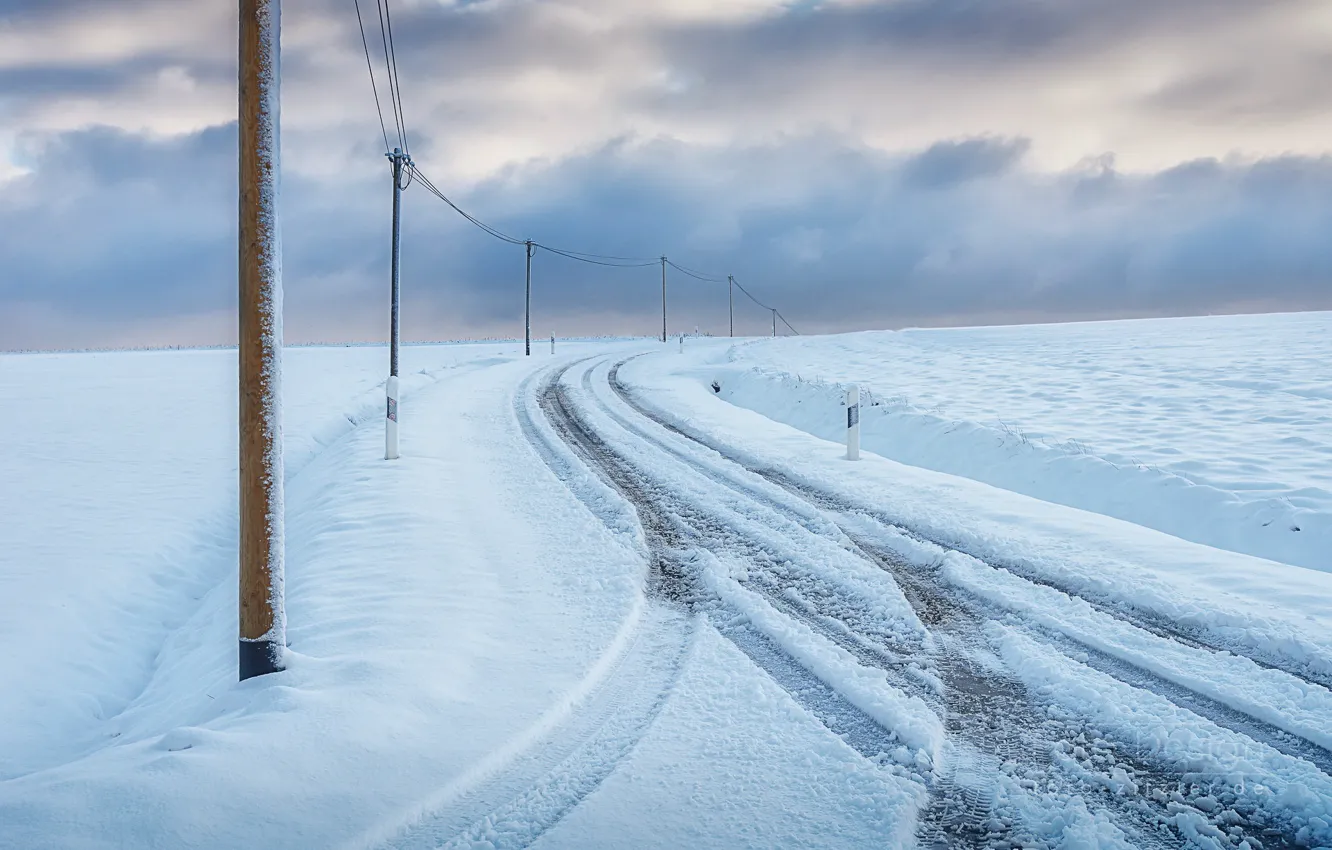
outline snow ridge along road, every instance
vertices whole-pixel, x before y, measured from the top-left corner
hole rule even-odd
[[[1165,620],[1086,598],[1054,582],[1008,564],[989,563],[911,529],[863,504],[854,504],[810,485],[802,484],[780,470],[754,467],[705,436],[636,399],[619,380],[617,365],[608,373],[608,381],[621,401],[667,430],[747,468],[793,494],[825,507],[862,550],[874,550],[865,535],[892,551],[888,563],[904,558],[926,568],[939,568],[940,578],[972,600],[1027,616],[1050,637],[1072,643],[1085,662],[1104,670],[1117,670],[1119,678],[1130,677],[1132,684],[1170,691],[1175,702],[1185,700],[1194,711],[1315,764],[1326,773],[1332,765],[1331,695],[1321,675],[1264,660],[1201,640]],[[908,586],[916,579],[912,572],[897,577]]]
[[[21,667],[10,674],[15,693],[42,694],[36,699],[12,701],[19,711],[37,705],[40,721],[13,717],[0,733],[0,782],[72,765],[98,752],[135,740],[157,737],[180,721],[178,717],[156,715],[165,681],[173,677],[171,648],[190,641],[193,627],[215,597],[232,591],[235,583],[237,511],[235,499],[200,498],[194,493],[174,500],[181,515],[196,497],[209,506],[174,528],[172,511],[154,512],[161,527],[134,544],[132,564],[118,580],[69,578],[79,594],[96,587],[102,617],[115,610],[115,621],[90,620],[68,627],[68,632],[93,635],[80,645],[60,648],[60,654],[74,652],[81,684],[64,692],[40,693],[56,681],[45,668],[25,677],[20,653],[12,659]],[[299,483],[305,470],[359,428],[373,426],[383,411],[383,383],[377,364],[368,376],[361,361],[365,352],[336,350],[340,366],[352,374],[341,384],[318,384],[323,393],[296,391],[289,417],[285,470],[288,489]],[[459,378],[504,361],[490,356],[450,363],[438,354],[426,365],[403,376],[402,396],[405,401],[441,380]],[[224,351],[178,352],[183,379],[211,388],[219,377],[231,378],[225,385],[234,392],[235,381],[224,369],[200,368],[223,357]],[[106,366],[129,362],[151,375],[150,365],[169,373],[167,354],[147,352],[102,355],[93,376],[102,376]],[[20,623],[41,611],[54,620],[80,608],[77,597],[47,613],[41,605],[15,610],[10,617]],[[207,442],[189,457],[173,458],[195,481],[203,478],[200,457],[216,450],[216,443]],[[216,424],[190,409],[190,416],[172,417],[196,441]],[[307,379],[314,371],[309,359],[320,350],[307,348],[288,351],[296,376]],[[103,487],[128,505],[151,505],[154,493]],[[201,492],[234,492],[234,473],[218,488],[207,478],[192,488]],[[54,556],[41,549],[31,555],[33,563],[78,561],[59,551]],[[107,411],[106,434],[115,434],[119,409]],[[117,469],[116,475],[132,487],[136,477],[133,467]],[[175,444],[154,453],[155,461],[181,450]],[[41,356],[44,361],[65,362],[77,355]],[[120,458],[102,458],[98,463],[115,470]],[[71,492],[96,492],[98,488],[82,483]],[[96,559],[114,559],[116,552],[96,552]],[[58,472],[48,471],[49,486],[59,482]],[[103,380],[106,387],[115,387],[122,376]],[[31,498],[38,504],[50,502],[39,492]],[[234,405],[225,427],[234,428]],[[120,523],[133,528],[131,517],[122,516]],[[129,401],[138,401],[136,393],[124,392]],[[28,596],[14,589],[15,599]]]
[[[860,509],[796,486],[772,471],[746,468],[633,396],[617,380],[618,365],[606,359],[577,365],[578,380],[561,370],[540,391],[541,406],[561,437],[638,511],[653,560],[652,586],[661,597],[701,610],[777,682],[788,685],[794,667],[832,695],[809,709],[862,753],[932,789],[917,834],[923,844],[1052,846],[1077,833],[1109,846],[1290,846],[1328,840],[1328,693],[1321,685],[1152,630],[1066,594],[929,543]],[[1123,690],[1126,710],[1111,717],[1085,695],[1073,701],[1050,684],[1103,675]],[[1167,734],[1169,741],[1130,733],[1129,715]],[[1261,679],[1246,690],[1237,674],[1257,671]],[[879,729],[866,736],[864,719]]]

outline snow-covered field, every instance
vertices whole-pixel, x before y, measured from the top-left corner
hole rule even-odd
[[[784,846],[1267,847],[1332,845],[1332,572],[1328,316],[1315,314],[730,341],[562,343],[558,354],[524,358],[515,344],[406,347],[401,460],[382,461],[382,349],[292,348],[286,367],[289,663],[285,673],[235,683],[235,353],[226,351],[0,355],[0,496],[0,641],[0,847],[773,847]],[[841,382],[868,390],[863,460],[842,459]]]
[[[1332,313],[1124,321],[1036,326],[861,333],[832,338],[790,338],[738,347],[732,361],[745,369],[727,389],[728,398],[779,419],[832,436],[810,411],[836,395],[826,384],[859,383],[867,394],[863,440],[873,451],[905,463],[972,478],[1043,499],[1114,516],[1205,544],[1324,570],[1332,570],[1332,371],[1328,369]]]

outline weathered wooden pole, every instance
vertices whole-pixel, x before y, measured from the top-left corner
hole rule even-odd
[[[280,93],[280,0],[239,0],[239,499],[240,513],[239,570],[239,676],[241,680],[282,670],[285,645],[283,455],[281,392],[282,362],[282,311],[281,242],[278,216]]]

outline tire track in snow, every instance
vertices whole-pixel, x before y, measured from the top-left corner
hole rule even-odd
[[[649,487],[661,497],[670,499],[676,516],[687,521],[687,529],[708,531],[713,537],[744,553],[752,566],[757,568],[750,577],[750,588],[760,593],[772,606],[848,652],[867,666],[892,671],[895,685],[930,702],[938,703],[938,681],[913,660],[922,648],[916,640],[906,644],[890,629],[875,628],[874,618],[847,601],[845,592],[782,562],[769,548],[746,539],[744,532],[682,501],[653,484]],[[772,495],[729,480],[722,482],[744,499],[756,503],[784,517],[813,537],[828,538],[835,549],[844,548],[848,541],[841,529],[818,512],[814,517],[772,500]],[[708,470],[697,467],[693,460],[667,445],[657,441],[604,405],[602,410],[624,429],[712,479]],[[585,390],[593,397],[590,370],[582,377]]]
[[[1025,697],[1025,688],[1015,681],[976,669],[977,652],[987,652],[982,632],[985,621],[1008,614],[955,588],[946,588],[942,580],[909,565],[900,557],[866,542],[844,529],[853,547],[894,575],[923,620],[957,644],[957,651],[943,653],[941,671],[951,701],[947,708],[948,732],[965,743],[953,748],[935,797],[942,804],[930,808],[923,819],[921,838],[943,846],[986,846],[1002,839],[998,834],[976,835],[988,812],[994,791],[965,778],[996,774],[1001,765],[1013,763],[1032,749],[1030,737],[1042,726],[1040,709]],[[1065,636],[1036,629],[1047,643],[1074,645],[1083,662],[1139,688],[1151,691],[1225,727],[1328,770],[1329,754],[1319,746]],[[822,494],[808,490],[768,471],[751,469],[698,437],[657,416],[637,402],[618,380],[618,363],[609,370],[608,381],[617,396],[638,414],[797,496],[835,514],[864,513]],[[1119,799],[1102,800],[1139,844],[1168,846],[1179,837],[1161,834],[1158,827],[1168,819],[1150,806],[1124,806]],[[1120,752],[1108,758],[1123,765],[1139,786],[1165,795],[1172,784],[1187,785],[1136,754]],[[627,430],[712,475],[721,483],[755,498],[772,501],[753,486],[729,480],[640,428],[623,423]],[[1265,847],[1284,846],[1291,838],[1252,813],[1256,819],[1236,828],[1243,838],[1260,839]],[[1010,723],[1006,729],[976,720],[999,717],[1032,717],[1024,734]],[[1057,766],[1069,773],[1071,758],[1062,754],[1050,762],[1029,764],[1042,774]],[[1079,755],[1088,749],[1067,734],[1048,742]],[[966,625],[948,627],[960,614]],[[1085,766],[1072,765],[1072,772],[1085,772]],[[1096,756],[1106,761],[1106,746]]]
[[[1106,597],[1039,574],[1026,566],[972,551],[954,542],[945,541],[905,525],[896,518],[878,513],[864,506],[850,504],[830,494],[791,478],[779,470],[749,466],[743,459],[688,427],[669,420],[639,401],[618,379],[618,367],[633,358],[626,358],[612,367],[609,381],[612,389],[631,408],[646,419],[717,454],[723,458],[829,512],[857,514],[923,543],[969,556],[996,569],[1003,570],[1037,585],[1052,588],[1101,612],[1149,633],[1194,649],[1242,656],[1260,667],[1281,672],[1315,686],[1332,689],[1332,674],[1295,665],[1291,660],[1258,647],[1232,642],[1201,627],[1192,627],[1140,609],[1123,600]]]
[[[560,383],[571,365],[557,371],[540,392],[539,401],[552,426],[589,467],[599,472],[636,510],[648,544],[650,567],[648,586],[650,595],[689,609],[707,610],[718,629],[801,705],[861,754],[875,759],[902,747],[895,734],[881,726],[848,699],[793,660],[768,637],[734,620],[734,612],[720,608],[699,582],[693,549],[702,543],[697,533],[704,528],[725,535],[710,519],[671,498],[606,445],[576,413]]]
[[[919,835],[924,845],[943,847],[1042,846],[1042,842],[1012,818],[997,817],[993,809],[1003,766],[1021,763],[1044,775],[1053,775],[1050,763],[1051,741],[1041,739],[1037,711],[1027,702],[1025,689],[1017,680],[982,669],[974,654],[975,646],[942,654],[947,725],[955,740],[948,745],[938,780],[932,784],[932,803],[921,819]],[[579,434],[574,438],[593,447],[588,461],[607,465],[618,486],[641,512],[648,515],[645,526],[663,522],[661,501],[688,530],[711,532],[722,548],[746,549],[733,530],[666,493],[630,462],[605,444],[573,410],[556,377],[546,395]],[[1139,847],[1172,847],[1179,841],[1158,836],[1130,812],[1121,814],[1120,820]],[[783,681],[783,666],[748,650],[743,639],[736,643],[800,701],[800,689]],[[875,749],[851,744],[870,758],[881,758],[890,743],[880,739]],[[949,636],[952,644],[981,643],[979,633]],[[1028,724],[1013,722],[1014,717],[1031,719]],[[824,723],[838,732],[835,722]],[[945,618],[933,618],[937,627]]]
[[[1033,631],[1046,641],[1083,656],[1082,661],[1133,686],[1149,690],[1228,729],[1266,744],[1279,752],[1310,762],[1332,776],[1332,752],[1317,743],[1196,691],[1078,639],[1037,626]],[[951,549],[905,528],[837,500],[832,495],[799,485],[774,470],[751,469],[699,436],[668,422],[640,404],[618,379],[619,363],[610,370],[609,384],[620,399],[643,417],[725,459],[831,514],[860,518],[943,549]],[[915,588],[907,597],[919,611],[931,609],[930,588],[942,588],[947,583],[938,577],[921,587],[915,577],[919,570],[905,563],[898,553],[870,541],[844,524],[838,525],[849,541],[864,556],[892,574],[903,588]],[[1176,640],[1190,649],[1228,653],[1186,637],[1176,637],[1171,630],[1145,627],[1135,618],[1066,590],[1051,582],[1038,580],[999,566],[987,565],[1086,603],[1099,612],[1160,638]],[[1002,617],[1009,612],[962,590],[949,588],[947,595],[991,618]],[[673,451],[683,461],[697,465],[697,460]],[[1266,669],[1276,668],[1246,656],[1249,660]],[[749,487],[744,490],[756,498],[766,498]],[[641,429],[634,430],[647,440],[656,440]]]
[[[435,850],[439,848],[521,848],[533,843],[585,799],[627,758],[664,708],[692,648],[697,629],[683,613],[658,605],[648,607],[629,647],[605,682],[579,704],[569,719],[549,735],[530,745],[498,774],[467,789],[430,816],[420,819],[385,843],[375,845],[386,850]]]
[[[557,705],[528,730],[445,787],[396,825],[361,837],[346,847],[386,850],[419,850],[449,847],[525,847],[536,841],[601,785],[651,728],[677,682],[693,646],[699,624],[677,609],[648,601],[622,628],[622,634],[562,706]],[[524,379],[514,399],[514,409],[519,428],[542,460],[612,532],[625,532],[624,514],[575,473],[569,462],[536,423],[526,402],[543,371]],[[587,358],[563,366],[565,370]]]

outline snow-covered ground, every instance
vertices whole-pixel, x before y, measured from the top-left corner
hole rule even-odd
[[[1327,399],[1328,316],[1309,315],[731,341],[561,343],[558,354],[524,358],[515,344],[406,347],[401,460],[382,461],[382,348],[292,348],[286,368],[289,668],[281,674],[235,683],[235,352],[221,351],[0,356],[0,401],[16,413],[0,421],[0,638],[13,650],[0,657],[0,847],[764,847],[791,846],[1262,847],[1332,845],[1332,577],[1321,540],[1329,513]],[[871,389],[861,463],[842,460],[840,381]]]
[[[235,354],[226,351],[1,357],[5,401],[21,400],[28,414],[7,418],[2,428],[6,544],[0,551],[0,638],[12,649],[0,661],[6,696],[0,703],[0,840],[5,846],[334,846],[400,812],[554,717],[611,649],[636,605],[638,565],[535,464],[522,462],[510,411],[515,372],[527,369],[512,346],[416,346],[404,352],[403,464],[382,461],[383,352],[365,348],[293,349],[287,359],[289,673],[261,681],[235,683]]]
[[[905,463],[971,478],[1039,498],[1114,516],[1197,542],[1324,570],[1332,570],[1332,372],[1328,368],[1332,312],[868,333],[841,336],[763,340],[735,348],[728,399],[824,436],[834,436],[818,411],[836,397],[836,385],[858,383],[867,394],[862,439],[872,451]]]

